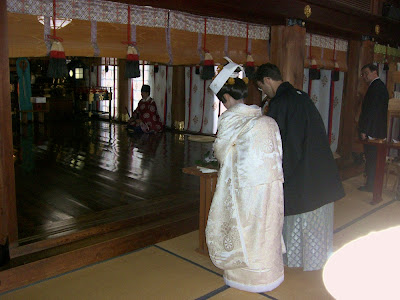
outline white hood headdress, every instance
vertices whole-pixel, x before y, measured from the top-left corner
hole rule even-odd
[[[226,57],[224,57],[229,63],[222,68],[222,69],[210,84],[210,89],[216,94],[220,91],[222,87],[227,81],[230,77],[235,78],[239,76],[238,72],[236,72],[236,69],[239,68],[244,72],[244,71],[243,67],[238,64],[234,63],[230,58]]]

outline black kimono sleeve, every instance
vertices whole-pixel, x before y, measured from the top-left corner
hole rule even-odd
[[[304,151],[304,144],[306,128],[306,117],[303,111],[303,106],[295,101],[303,101],[295,98],[284,98],[270,105],[267,115],[275,119],[279,127],[282,139],[283,157],[283,168],[285,181],[289,179],[294,173],[302,158]]]

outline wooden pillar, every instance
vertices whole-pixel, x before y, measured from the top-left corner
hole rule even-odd
[[[172,92],[172,101],[171,105],[172,109],[172,119],[171,125],[177,129],[179,129],[179,124],[184,124],[185,118],[185,66],[174,66],[173,69]]]
[[[360,117],[362,101],[368,87],[364,81],[360,77],[362,67],[367,64],[373,62],[374,52],[374,43],[371,41],[362,41],[352,40],[349,43],[348,58],[348,69],[343,94],[343,100],[341,116],[340,133],[337,152],[340,154],[343,159],[350,159],[352,152],[364,152],[361,144],[355,142],[358,137],[358,130],[357,130],[359,115]]]
[[[13,156],[12,131],[11,108],[9,72],[8,41],[7,16],[7,1],[0,1],[0,244],[4,245],[8,237],[10,243],[16,242],[18,238],[17,228],[16,209],[15,182]]]
[[[125,76],[126,63],[126,59],[118,59],[118,120],[122,121],[122,116],[126,114],[127,114],[126,107],[130,113],[130,109],[129,100],[130,100],[129,85],[128,83],[130,79],[127,79]]]
[[[261,106],[261,100],[262,102],[261,95],[261,91],[258,90],[258,87],[256,83],[252,80],[250,80],[248,86],[248,96],[245,100],[245,104],[250,105],[254,104],[260,106]]]
[[[303,88],[304,67],[305,47],[305,39],[306,29],[297,25],[291,26],[281,26],[272,26],[271,31],[271,63],[277,65],[281,71],[284,81],[290,82],[294,87],[302,90]]]

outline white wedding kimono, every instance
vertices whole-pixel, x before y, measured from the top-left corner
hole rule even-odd
[[[224,270],[225,283],[232,287],[251,292],[267,292],[277,287],[284,280],[284,271],[282,254],[285,250],[282,237],[282,230],[284,215],[283,186],[282,155],[281,137],[278,126],[272,118],[263,116],[259,107],[239,103],[229,109],[220,116],[219,120],[217,137],[214,144],[214,153],[220,164],[219,174],[216,189],[209,212],[206,230],[206,237],[210,258],[217,267]]]

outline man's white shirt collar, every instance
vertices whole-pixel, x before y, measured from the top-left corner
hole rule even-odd
[[[373,82],[378,79],[379,79],[381,78],[377,77],[371,81],[369,85],[373,84],[371,83]]]

